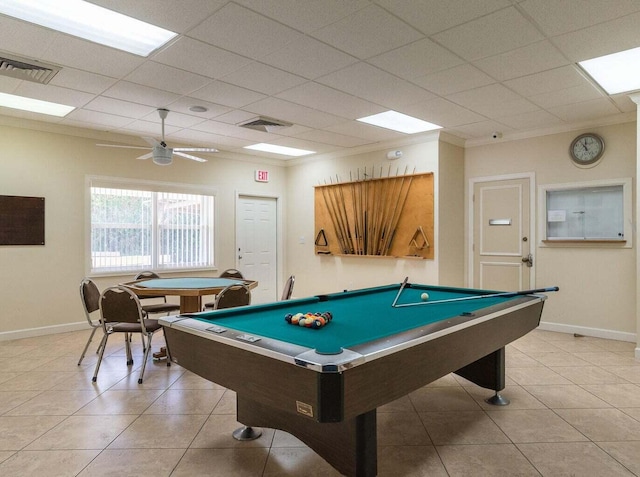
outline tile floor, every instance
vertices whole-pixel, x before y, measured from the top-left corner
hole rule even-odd
[[[141,356],[140,341],[134,340],[136,363],[127,370],[123,343],[119,336],[112,337],[96,385],[90,382],[96,360],[96,340],[80,367],[76,364],[89,331],[0,342],[0,476],[176,476],[335,476],[340,475],[300,441],[284,432],[265,429],[260,440],[239,443],[229,435],[236,427],[234,394],[175,365],[168,368],[164,362],[149,362],[143,385],[136,384]],[[542,476],[640,476],[640,360],[634,360],[634,344],[536,330],[507,347],[507,387],[503,394],[512,401],[508,407],[493,407],[483,401],[492,394],[452,374],[378,410],[378,464],[380,476]],[[162,335],[155,338],[154,350],[162,344]]]

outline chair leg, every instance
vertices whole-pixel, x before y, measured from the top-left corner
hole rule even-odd
[[[170,350],[168,344],[166,346],[165,344],[166,354],[167,367],[170,367],[171,365],[171,355]]]
[[[127,361],[127,365],[133,365],[133,360],[130,342],[131,338],[131,334],[129,333],[125,333],[125,346]]]
[[[96,382],[98,373],[100,366],[103,357],[107,342],[109,334],[105,333],[101,341],[100,347],[100,352],[92,380],[94,382]]]
[[[90,336],[84,348],[80,358],[78,362],[78,366],[80,366],[83,359],[90,344],[91,343],[97,329],[97,327],[93,327]]]
[[[148,333],[147,336],[147,347],[144,353],[144,356],[138,381],[138,384],[142,384],[143,380],[144,371],[145,371],[146,364],[151,348],[151,344],[153,333]]]

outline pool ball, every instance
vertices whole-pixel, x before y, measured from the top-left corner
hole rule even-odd
[[[421,299],[422,301],[426,301],[430,298],[429,297],[428,293],[425,292],[421,294]]]

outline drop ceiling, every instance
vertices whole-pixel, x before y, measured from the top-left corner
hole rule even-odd
[[[608,96],[575,65],[579,61],[640,46],[640,2],[633,0],[479,0],[347,0],[139,0],[132,2],[97,0],[92,2],[179,33],[177,40],[144,58],[0,15],[0,51],[62,67],[47,85],[0,76],[0,92],[71,105],[77,108],[62,119],[0,107],[3,124],[16,118],[86,129],[114,136],[121,143],[140,144],[139,136],[159,135],[158,107],[171,109],[166,125],[166,139],[174,143],[215,147],[223,152],[286,159],[280,156],[246,150],[242,147],[261,142],[328,153],[380,146],[406,140],[407,135],[357,122],[358,118],[392,109],[443,126],[444,131],[466,143],[488,140],[499,130],[505,138],[635,119],[635,104],[625,95]],[[262,115],[293,124],[269,133],[238,126]],[[206,106],[207,112],[190,112],[192,106]]]

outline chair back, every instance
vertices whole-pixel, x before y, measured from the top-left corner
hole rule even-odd
[[[237,278],[242,279],[244,278],[242,274],[239,270],[235,269],[228,269],[224,271],[220,274],[221,279],[222,278]]]
[[[216,297],[214,309],[220,309],[250,305],[251,301],[251,291],[244,285],[230,285],[222,290]]]
[[[100,292],[94,281],[88,278],[84,278],[81,282],[80,287],[80,294],[82,303],[89,322],[91,322],[90,314],[98,310],[99,308]]]
[[[108,288],[104,291],[100,297],[100,307],[102,319],[104,324],[113,323],[141,323],[144,330],[143,312],[139,301],[136,295],[125,287],[117,286]]]
[[[295,276],[291,275],[287,280],[284,287],[282,296],[281,300],[289,300],[291,297],[295,281]]]
[[[135,276],[135,280],[137,280],[145,278],[160,278],[160,276],[154,272],[150,271],[144,271],[139,273]]]

